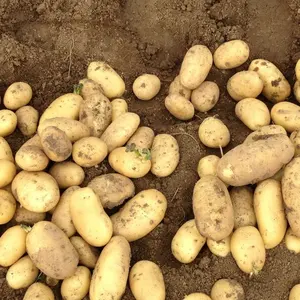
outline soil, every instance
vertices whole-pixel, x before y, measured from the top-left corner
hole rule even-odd
[[[265,58],[277,64],[292,84],[294,80],[294,64],[300,56],[300,0],[100,0],[96,1],[88,0],[0,0],[0,97],[12,81],[28,81],[35,93],[31,104],[41,112],[59,95],[72,91],[73,84],[85,76],[88,63],[93,60],[105,60],[122,75],[126,82],[127,90],[124,98],[128,101],[130,110],[139,114],[143,124],[152,127],[156,133],[174,133],[180,146],[181,158],[179,166],[171,176],[163,179],[156,178],[150,174],[141,179],[134,180],[137,191],[153,187],[163,192],[168,200],[168,209],[164,221],[148,236],[132,244],[132,264],[139,260],[146,259],[156,262],[162,269],[165,280],[168,300],[183,299],[184,295],[198,291],[209,293],[214,282],[221,278],[234,278],[243,285],[247,300],[287,300],[289,291],[294,285],[300,282],[300,257],[287,251],[283,244],[267,252],[266,265],[260,274],[251,278],[241,272],[231,256],[224,258],[217,258],[204,248],[193,263],[187,265],[179,264],[172,255],[170,248],[171,240],[179,226],[193,217],[191,203],[193,187],[198,178],[196,170],[198,160],[206,154],[220,154],[199,144],[197,130],[202,120],[209,115],[218,115],[230,129],[232,140],[226,151],[243,141],[249,131],[234,115],[234,103],[226,93],[226,81],[236,70],[222,71],[213,67],[208,79],[214,81],[219,85],[221,92],[219,103],[208,114],[198,113],[194,119],[188,122],[177,121],[165,110],[163,102],[170,83],[178,72],[184,54],[191,45],[200,43],[208,46],[212,51],[224,41],[241,38],[249,43],[251,50],[251,58]],[[154,100],[147,102],[137,100],[132,93],[131,87],[134,79],[142,73],[155,73],[162,81],[162,90]],[[22,299],[25,290],[12,291],[5,282],[6,269],[2,268],[0,272],[1,300]],[[112,171],[106,161],[98,168],[86,169],[86,183],[95,176]],[[15,152],[24,140],[19,131],[7,139]],[[135,299],[128,288],[123,299],[128,300]],[[237,69],[247,69],[247,64]],[[189,135],[196,139],[196,143]]]

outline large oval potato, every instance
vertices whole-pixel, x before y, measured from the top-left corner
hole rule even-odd
[[[213,286],[211,292],[211,296],[212,300],[245,300],[245,297],[244,290],[241,284],[235,280],[231,279],[219,279]]]
[[[8,223],[13,217],[15,213],[16,209],[16,201],[15,199],[11,193],[5,190],[0,189],[0,225],[2,225]]]
[[[18,206],[15,213],[14,218],[14,220],[18,223],[33,225],[38,222],[43,220],[46,218],[46,214],[44,211],[43,213],[33,212],[28,210],[22,206]]]
[[[39,114],[37,110],[31,106],[23,106],[16,111],[17,121],[17,125],[22,134],[26,136],[30,136],[34,134],[36,132],[38,124]]]
[[[8,160],[2,159],[0,159],[0,188],[2,188],[10,184],[13,180],[16,174],[16,167],[14,163]]]
[[[17,126],[17,118],[16,114],[12,111],[6,109],[2,109],[1,111],[0,109],[0,137],[5,137],[13,133],[15,130]]]
[[[169,87],[169,95],[174,94],[178,94],[184,97],[188,100],[190,99],[191,95],[191,90],[182,85],[180,81],[180,77],[179,75],[175,77],[175,78],[171,83]]]
[[[206,78],[212,66],[213,60],[212,54],[206,46],[202,45],[194,45],[186,53],[182,63],[179,76],[181,84],[188,89],[193,90],[197,88]]]
[[[112,217],[114,234],[124,236],[129,242],[137,240],[145,236],[151,232],[163,219],[165,215],[167,207],[167,201],[165,197],[162,193],[155,189],[149,189],[140,192],[126,203],[120,210],[117,217],[115,218]]]
[[[77,252],[66,235],[59,227],[52,223],[47,221],[40,221],[33,226],[26,239],[26,246],[27,252],[34,264],[45,274],[56,279],[63,279],[73,275],[75,273],[79,260]]]
[[[193,210],[195,217],[197,228],[202,236],[218,241],[224,239],[230,235],[234,226],[234,214],[230,196],[226,187],[222,181],[216,177],[210,175],[201,178],[195,185],[193,193]]]
[[[298,284],[294,286],[291,290],[289,295],[289,299],[287,300],[299,300],[300,298],[300,284]]]
[[[154,138],[155,135],[154,132],[151,128],[146,126],[142,126],[141,128],[140,126],[128,141],[126,145],[135,144],[136,147],[142,149],[150,149],[152,145]]]
[[[3,159],[8,160],[12,162],[14,162],[14,159],[12,151],[9,144],[8,143],[1,135],[0,138],[0,159]]]
[[[264,86],[262,93],[268,100],[274,103],[280,102],[285,100],[289,96],[291,92],[291,88],[289,83],[281,72],[274,64],[267,60],[263,59],[254,59],[251,63],[248,70],[257,72],[259,76],[263,82]]]
[[[30,85],[28,83],[24,82],[13,82],[7,89],[4,95],[3,102],[4,106],[9,109],[14,110],[16,110],[28,104],[30,101],[32,97],[32,89]]]
[[[118,98],[111,101],[112,111],[112,120],[113,122],[116,118],[125,113],[128,112],[128,106],[127,102],[124,99]]]
[[[234,148],[228,152],[220,159],[217,170],[218,177],[224,182],[233,186],[241,186],[256,183],[272,176],[291,160],[294,155],[294,147],[291,141],[285,134],[266,136],[265,139],[259,140],[249,144],[242,144]]]
[[[198,164],[197,171],[200,178],[207,175],[212,175],[217,176],[217,166],[220,159],[218,156],[214,155],[209,155],[200,159]]]
[[[32,284],[27,290],[24,296],[23,300],[55,300],[55,298],[54,294],[50,288],[44,284],[39,282],[35,282],[37,283]]]
[[[176,118],[183,121],[192,119],[194,117],[194,113],[195,113],[193,104],[188,100],[184,97],[178,94],[169,94],[165,99],[165,106],[168,111]]]
[[[285,236],[285,244],[288,250],[296,254],[299,254],[300,252],[300,237],[296,236],[293,232],[291,228],[288,228],[288,229]]]
[[[120,300],[125,292],[129,272],[131,256],[131,249],[129,244],[126,239],[120,236],[114,236],[110,241],[103,249],[98,260],[94,270],[92,276],[89,295],[91,300],[109,300],[113,299]],[[112,278],[114,279],[112,282]]]
[[[133,92],[138,99],[146,101],[149,100],[153,99],[158,93],[160,91],[161,85],[160,79],[155,75],[151,74],[143,74],[136,78],[133,84]]]
[[[207,245],[210,251],[215,255],[221,257],[225,257],[231,252],[230,245],[231,240],[231,236],[226,237],[226,238],[219,241],[215,241],[211,239],[207,239]]]
[[[186,296],[185,296],[184,300],[211,300],[211,298],[205,294],[201,293],[193,293],[191,294],[190,294]]]

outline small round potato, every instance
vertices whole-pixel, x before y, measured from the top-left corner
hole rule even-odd
[[[174,94],[178,94],[184,97],[188,100],[190,100],[191,94],[191,90],[183,86],[180,81],[180,77],[178,76],[177,75],[171,84],[170,83],[169,91],[169,95]]]
[[[206,146],[212,148],[226,147],[230,141],[230,133],[226,125],[220,120],[214,117],[208,117],[200,124],[198,132],[199,137],[201,142]]]
[[[243,286],[235,280],[231,279],[219,279],[213,286],[211,292],[211,296],[212,300],[245,300],[245,296]]]
[[[294,286],[291,290],[289,295],[289,299],[287,300],[299,300],[300,298],[300,284],[298,284]]]
[[[2,159],[0,159],[0,188],[2,188],[10,184],[13,180],[16,174],[16,167],[14,163],[10,161]]]
[[[39,114],[37,110],[31,106],[23,106],[16,111],[17,121],[17,126],[24,136],[30,136],[36,133],[38,124]]]
[[[203,293],[194,293],[190,294],[186,296],[185,296],[184,300],[213,300],[210,297]]]
[[[12,151],[9,144],[8,143],[4,138],[0,136],[0,160],[2,159],[12,161],[10,162],[14,162],[14,159]]]
[[[296,157],[300,155],[300,130],[295,130],[297,131],[293,131],[290,136],[290,139],[294,145],[295,149],[295,153],[294,156]]]
[[[297,80],[294,85],[293,89],[294,95],[297,101],[300,102],[300,81]]]
[[[145,100],[145,101],[153,99],[158,93],[160,91],[161,85],[160,79],[155,75],[149,74],[144,74],[136,78],[133,84],[133,91],[136,97],[141,100]]]
[[[200,178],[208,175],[212,175],[217,176],[217,166],[220,159],[218,156],[214,155],[209,155],[200,159],[198,164],[197,171]]]
[[[112,111],[112,120],[113,122],[116,118],[125,113],[128,112],[128,106],[127,102],[124,99],[118,98],[111,101]]]
[[[15,82],[9,86],[4,95],[3,102],[4,106],[9,109],[14,110],[16,110],[28,104],[30,101],[32,97],[32,89],[28,83],[22,82]]]
[[[207,245],[210,251],[215,255],[221,257],[225,257],[231,252],[230,245],[231,240],[231,236],[226,237],[226,238],[219,241],[215,241],[211,239],[207,239]]]
[[[151,149],[151,148],[153,141],[155,135],[153,130],[149,127],[143,126],[141,128],[140,126],[129,140],[128,139],[127,145],[134,144],[135,144],[136,147],[142,149]]]
[[[33,283],[27,290],[24,296],[23,300],[55,300],[55,298],[54,294],[50,288],[44,284],[39,282],[35,282],[37,283]]]
[[[170,113],[176,118],[183,121],[192,119],[194,116],[195,110],[194,112],[194,107],[191,102],[184,97],[178,94],[169,94],[165,99],[165,106]]]
[[[293,232],[291,228],[288,228],[288,229],[285,236],[285,244],[288,250],[296,254],[299,254],[300,252],[300,237],[297,237]]]
[[[26,224],[30,225],[34,225],[36,223],[40,221],[43,221],[46,217],[46,213],[39,213],[30,211],[21,206],[18,206],[15,213],[14,218],[14,220],[18,223]]]
[[[13,133],[17,126],[17,118],[16,114],[12,111],[5,109],[1,110],[0,111],[0,137],[5,137]]]
[[[2,225],[8,223],[13,217],[15,213],[16,209],[16,201],[12,194],[6,190],[0,189],[0,225]]]
[[[216,83],[209,81],[204,81],[199,87],[192,91],[191,97],[191,101],[195,109],[201,112],[206,112],[212,109],[217,103],[218,102],[220,93],[218,85]]]
[[[96,137],[86,137],[81,139],[74,143],[73,147],[72,156],[73,160],[77,163],[76,164],[82,167],[91,167],[95,166],[99,164],[104,160],[108,153],[107,146],[104,141]]]

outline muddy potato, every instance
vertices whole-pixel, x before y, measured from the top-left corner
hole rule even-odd
[[[234,226],[234,214],[230,196],[226,187],[221,180],[214,176],[209,175],[201,178],[195,185],[193,193],[193,210],[197,228],[202,236],[218,241],[224,239],[230,235]]]
[[[8,160],[12,162],[14,162],[14,158],[12,152],[12,151],[9,144],[8,143],[4,138],[0,136],[0,160],[5,159],[3,160]]]
[[[11,111],[6,109],[2,109],[1,111],[0,109],[0,137],[5,137],[13,133],[17,126],[17,117],[15,113]]]
[[[119,215],[116,218],[112,217],[114,235],[120,235],[125,237],[129,242],[137,240],[145,236],[151,232],[163,219],[165,215],[167,207],[167,201],[165,197],[162,193],[155,189],[147,189],[149,190],[144,190],[137,194],[124,205],[117,214]]]
[[[190,294],[186,296],[185,296],[184,300],[211,300],[211,298],[205,294],[201,293],[193,293],[191,294]]]
[[[34,135],[37,129],[39,114],[37,110],[31,106],[24,106],[20,108],[15,112],[15,113],[17,117],[17,125],[22,134],[26,136],[29,136]]]
[[[38,222],[43,220],[46,218],[46,214],[45,212],[43,213],[33,212],[28,210],[21,206],[18,206],[15,213],[14,218],[14,220],[18,223],[33,225]]]
[[[213,286],[211,292],[211,296],[212,300],[245,300],[245,297],[244,290],[241,284],[235,280],[231,279],[219,279]]]
[[[106,174],[98,176],[94,178],[88,183],[88,187],[90,187],[96,193],[100,200],[103,207],[111,209],[122,204],[125,200],[131,197],[135,194],[135,187],[132,181],[128,178],[120,174],[110,173],[111,174]]]
[[[300,284],[298,284],[294,286],[291,290],[289,295],[289,299],[287,300],[299,300],[300,298]]]
[[[191,94],[191,90],[183,86],[180,81],[180,76],[176,76],[174,80],[171,83],[169,87],[169,95],[174,94],[178,94],[184,97],[188,100],[190,100]]]
[[[109,242],[103,249],[98,260],[92,276],[89,295],[91,300],[108,300],[113,299],[120,300],[125,292],[126,287],[127,283],[130,265],[131,255],[131,249],[129,244],[126,239],[120,236],[114,236]]]
[[[194,219],[192,219],[183,224],[178,230],[172,240],[171,246],[172,252],[176,259],[182,263],[189,263],[193,261],[197,256],[204,245],[207,239],[201,235],[198,230]]]
[[[288,229],[285,236],[285,244],[288,250],[296,254],[299,254],[300,252],[300,237],[297,237],[293,232],[291,228],[288,228]]]
[[[231,238],[231,251],[232,255],[236,262],[239,268],[244,272],[248,274],[252,274],[257,275],[261,271],[264,266],[266,258],[266,252],[263,240],[259,232],[255,227],[251,226],[245,226],[239,228],[234,231]]]
[[[274,64],[267,60],[261,59],[254,59],[251,63],[248,70],[257,72],[259,76],[263,82],[264,86],[262,93],[268,100],[274,103],[280,102],[285,100],[289,96],[291,92],[291,88],[289,83],[281,72]]]
[[[10,184],[13,180],[16,174],[16,167],[13,162],[4,159],[0,159],[0,171],[1,169],[0,176],[0,188],[2,188]]]
[[[0,189],[0,225],[2,225],[8,223],[14,216],[16,209],[16,201],[12,194],[6,190]]]
[[[129,278],[129,283],[131,291],[134,296],[136,300],[165,300],[166,295],[165,286],[163,275],[158,265],[150,261],[145,260],[141,260],[134,264],[130,271]]]
[[[24,82],[15,82],[9,86],[6,91],[4,95],[3,102],[4,105],[7,109],[16,110],[28,104],[30,101],[32,97],[32,89],[30,85],[28,83]]]
[[[238,118],[250,129],[253,130],[257,130],[263,126],[265,126],[269,125],[271,120],[270,113],[267,106],[261,101],[257,99],[253,98],[247,98],[238,102],[235,107],[235,113]]]
[[[214,155],[209,155],[200,159],[198,164],[197,171],[200,178],[207,175],[212,175],[217,176],[217,166],[220,159],[218,156]]]
[[[133,84],[133,92],[138,99],[147,101],[153,99],[158,93],[160,91],[161,85],[160,79],[155,75],[151,74],[144,74],[136,78]]]
[[[206,146],[212,148],[226,147],[230,141],[230,133],[226,125],[220,120],[214,117],[208,117],[200,124],[198,132],[199,137],[201,142]]]
[[[207,245],[210,251],[215,255],[221,257],[225,257],[231,252],[230,245],[231,240],[231,236],[226,237],[226,238],[219,241],[215,241],[211,239],[207,239]]]
[[[111,101],[112,111],[112,120],[113,122],[116,118],[125,113],[128,112],[128,106],[127,102],[124,99],[118,98]]]
[[[178,94],[169,94],[165,99],[165,106],[168,111],[176,118],[183,121],[192,119],[194,116],[194,107],[191,102],[184,97]]]
[[[297,101],[300,102],[300,81],[297,80],[294,85],[293,89],[294,95]]]
[[[73,144],[72,157],[76,164],[82,167],[91,167],[95,166],[99,164],[104,160],[108,153],[107,146],[102,140],[96,137],[86,137],[79,140]]]
[[[150,127],[144,126],[141,127],[140,126],[129,140],[128,139],[127,145],[134,144],[135,144],[137,148],[144,149],[151,149],[154,138],[155,135],[153,130]]]
[[[16,289],[26,288],[35,282],[37,275],[38,277],[39,271],[37,267],[36,267],[32,261],[29,256],[26,255],[20,259],[9,268],[6,274],[6,280],[8,284],[11,288]]]
[[[221,158],[218,164],[217,173],[218,177],[224,182],[232,186],[241,186],[256,183],[272,176],[291,160],[294,155],[294,146],[288,137],[284,134],[266,136],[265,139],[259,140],[249,144],[243,144],[239,145],[228,152]]]
[[[186,53],[182,63],[179,76],[181,84],[188,89],[193,90],[197,88],[206,78],[212,66],[213,60],[212,54],[206,46],[202,45],[194,45]]]

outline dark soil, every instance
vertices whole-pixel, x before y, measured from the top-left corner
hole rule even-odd
[[[251,279],[240,271],[231,256],[227,258],[217,258],[205,247],[194,262],[188,265],[179,264],[171,254],[170,243],[177,229],[187,220],[193,218],[191,201],[193,187],[198,178],[196,170],[199,158],[210,153],[219,153],[198,144],[185,133],[192,135],[198,141],[197,130],[203,118],[218,114],[229,128],[232,135],[232,141],[225,151],[242,142],[249,131],[234,115],[234,103],[226,93],[226,81],[237,70],[223,71],[213,68],[208,77],[219,85],[221,92],[220,100],[216,107],[207,114],[200,113],[192,121],[184,123],[173,118],[164,107],[163,101],[170,83],[177,74],[184,54],[191,45],[199,43],[207,45],[212,51],[221,43],[231,39],[242,38],[250,44],[252,58],[266,58],[276,63],[293,84],[294,64],[300,56],[300,0],[100,0],[96,1],[88,0],[0,0],[0,94],[2,98],[5,90],[13,81],[26,81],[33,87],[34,93],[32,104],[41,112],[59,95],[72,91],[72,85],[85,76],[88,63],[93,60],[105,60],[122,75],[126,82],[127,91],[124,97],[129,103],[130,110],[139,114],[143,124],[152,127],[156,133],[174,133],[180,146],[181,160],[176,172],[163,180],[150,175],[135,181],[137,191],[153,187],[163,192],[169,200],[168,210],[164,221],[148,236],[132,244],[132,264],[141,259],[151,260],[159,264],[162,269],[166,284],[168,300],[183,299],[185,294],[198,291],[209,293],[214,282],[221,278],[234,278],[243,285],[247,300],[287,300],[289,291],[293,285],[300,282],[300,258],[288,252],[283,244],[267,253],[267,262],[261,274]],[[162,90],[154,100],[148,102],[138,101],[132,93],[131,87],[136,76],[146,72],[156,74],[163,82]],[[14,291],[8,288],[5,282],[6,269],[0,269],[1,300],[22,299],[23,291]],[[86,183],[95,176],[111,171],[106,161],[98,168],[87,169]],[[25,139],[17,132],[7,139],[15,152]],[[123,299],[134,300],[128,288]],[[246,69],[243,65],[239,70]]]

